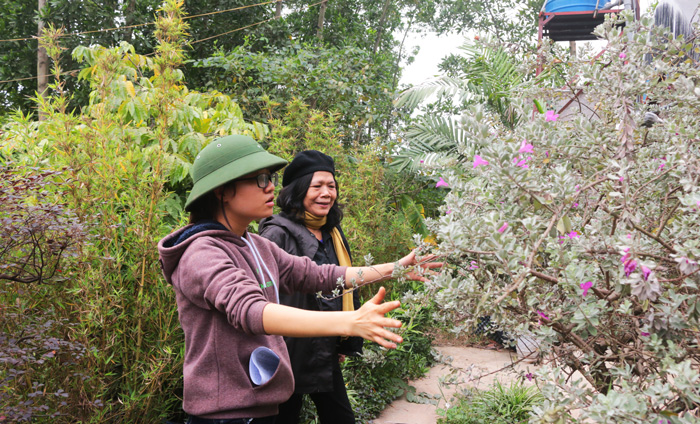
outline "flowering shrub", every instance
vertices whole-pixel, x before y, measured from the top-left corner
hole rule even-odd
[[[700,70],[689,52],[694,46],[681,39],[667,39],[648,17],[636,22],[628,16],[623,34],[609,22],[597,29],[597,34],[608,41],[605,52],[596,60],[554,65],[573,82],[564,92],[534,82],[521,86],[512,95],[513,106],[523,119],[510,131],[479,105],[462,114],[462,136],[457,151],[468,160],[433,169],[451,189],[443,206],[445,215],[429,224],[439,240],[439,252],[449,256],[454,267],[433,281],[443,320],[456,322],[457,330],[471,330],[479,316],[486,315],[513,334],[532,334],[538,340],[543,366],[532,376],[546,399],[542,406],[536,407],[531,422],[552,423],[576,422],[675,423],[697,422],[692,413],[700,406],[700,302],[698,286],[700,282],[700,166],[698,160],[700,132]],[[540,56],[551,65],[551,51],[544,48]],[[561,106],[572,97],[575,101],[563,112]],[[537,112],[533,103],[550,105]],[[648,112],[658,117],[650,123]]]

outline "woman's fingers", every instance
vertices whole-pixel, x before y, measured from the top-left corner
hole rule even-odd
[[[386,288],[380,287],[375,296],[358,310],[358,327],[359,335],[369,340],[373,341],[386,348],[396,348],[396,343],[400,343],[404,340],[400,336],[386,329],[387,328],[398,328],[402,325],[401,321],[385,317],[385,314],[399,307],[400,301],[382,302],[386,295]]]

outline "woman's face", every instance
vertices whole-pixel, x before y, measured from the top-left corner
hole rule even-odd
[[[304,209],[308,212],[316,216],[321,217],[327,216],[331,208],[335,203],[337,196],[336,182],[332,173],[325,171],[316,171],[313,175],[311,182],[303,202]]]
[[[229,187],[221,190],[227,216],[230,223],[235,233],[246,229],[250,222],[272,215],[274,203],[274,184],[270,181],[265,188],[260,188],[255,178],[251,178],[263,174],[270,174],[269,170],[265,169],[256,171],[241,177],[242,181],[237,181]]]

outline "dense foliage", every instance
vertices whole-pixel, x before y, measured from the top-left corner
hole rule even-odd
[[[479,316],[487,313],[506,330],[522,335],[533,335],[539,342],[543,366],[535,376],[545,398],[531,422],[597,422],[601,423],[696,422],[689,412],[700,408],[700,355],[699,240],[700,172],[698,157],[700,90],[700,69],[691,52],[693,45],[682,39],[672,39],[646,17],[637,22],[624,13],[625,29],[621,34],[610,21],[596,30],[609,44],[597,60],[573,61],[568,64],[553,62],[549,46],[544,46],[538,59],[546,68],[554,67],[570,81],[567,90],[553,89],[543,83],[523,83],[509,93],[511,104],[521,119],[512,129],[485,106],[473,106],[461,115],[457,150],[461,157],[424,168],[451,187],[441,217],[429,226],[438,234],[439,250],[453,260],[453,270],[435,281],[436,299],[443,309],[442,318],[467,332]],[[523,72],[530,72],[539,64],[534,60],[523,63]],[[573,102],[565,111],[562,106],[573,97]]]
[[[172,291],[162,280],[155,244],[158,239],[186,221],[181,205],[190,185],[188,172],[196,151],[220,134],[246,133],[264,142],[271,151],[289,158],[302,148],[318,148],[336,156],[341,180],[341,202],[348,204],[344,225],[360,263],[365,252],[389,262],[409,251],[411,223],[393,206],[395,191],[384,191],[383,149],[376,146],[342,146],[334,115],[313,110],[297,100],[270,115],[269,126],[245,120],[240,108],[230,97],[215,91],[202,93],[187,88],[183,72],[187,28],[177,1],[168,1],[158,13],[156,56],[138,55],[132,45],[79,47],[73,55],[84,67],[78,75],[92,90],[82,114],[70,113],[70,95],[62,76],[60,30],[50,30],[43,40],[54,63],[52,96],[39,104],[47,119],[38,123],[24,113],[13,114],[0,133],[3,180],[0,215],[6,225],[4,242],[0,319],[0,382],[0,416],[9,421],[51,419],[55,422],[152,422],[183,419],[180,405],[183,343]],[[23,242],[18,248],[8,242]]]
[[[117,46],[124,42],[129,43],[137,53],[145,55],[153,54],[157,44],[154,37],[155,28],[154,19],[162,0],[133,0],[123,1],[111,0],[98,2],[82,0],[61,0],[47,1],[43,11],[37,11],[37,2],[12,0],[0,2],[0,40],[13,40],[0,42],[0,81],[22,79],[14,82],[0,83],[0,114],[19,109],[26,113],[37,108],[32,99],[37,89],[37,81],[34,77],[37,72],[37,40],[31,38],[37,34],[39,17],[47,24],[63,31],[61,46],[69,52],[79,46],[101,45],[107,47]],[[188,49],[189,56],[195,58],[208,57],[216,48],[230,48],[242,42],[244,36],[242,32],[231,32],[231,30],[266,21],[274,16],[274,4],[265,4],[254,7],[244,7],[250,3],[239,0],[205,1],[181,3],[189,23],[188,33],[195,42]],[[87,106],[90,88],[77,78],[78,62],[69,55],[61,58],[65,73],[62,78],[66,89],[73,94],[72,107]],[[201,78],[195,71],[189,78]]]

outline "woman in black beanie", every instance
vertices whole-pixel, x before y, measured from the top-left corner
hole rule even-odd
[[[285,170],[283,177],[283,187],[276,201],[282,212],[260,222],[259,233],[293,255],[309,257],[318,264],[351,265],[350,248],[340,226],[343,215],[337,201],[338,189],[333,158],[315,150],[307,150],[299,153]],[[321,337],[317,338],[285,338],[290,356],[296,384],[294,393],[288,401],[280,406],[276,424],[294,424],[298,422],[304,394],[309,394],[316,406],[321,424],[351,424],[355,422],[339,364],[346,355],[356,355],[362,352],[362,338]],[[281,303],[308,310],[352,310],[360,306],[356,290],[333,300],[320,299],[313,295],[298,293],[281,296]]]

